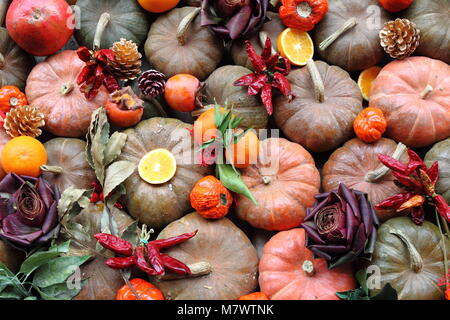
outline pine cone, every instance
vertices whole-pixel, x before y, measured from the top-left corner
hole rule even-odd
[[[163,94],[165,90],[166,83],[164,74],[156,70],[146,70],[140,77],[138,81],[139,83],[139,87],[143,94],[152,98],[154,98]]]
[[[115,57],[114,61],[110,61],[109,65],[115,77],[120,80],[132,80],[136,79],[141,72],[142,60],[141,62],[142,54],[138,50],[137,45],[132,41],[121,38],[120,41],[114,43],[111,49],[114,53]]]
[[[416,28],[416,24],[407,19],[401,19],[397,18],[396,20],[385,23],[384,27],[379,34],[381,41],[381,45],[384,49],[392,58],[403,59],[410,56],[418,47],[420,38],[420,30]]]
[[[10,110],[7,114],[3,125],[8,135],[12,137],[25,136],[35,137],[40,136],[43,130],[39,129],[45,125],[44,114],[40,112],[37,108],[27,105],[22,106],[18,106]]]

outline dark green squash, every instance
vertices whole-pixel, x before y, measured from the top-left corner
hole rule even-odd
[[[404,13],[404,17],[415,23],[420,32],[420,44],[416,51],[416,55],[422,55],[441,60],[449,64],[450,60],[450,1],[446,0],[415,0],[412,4]]]
[[[444,244],[437,226],[427,221],[420,226],[413,223],[410,217],[397,217],[389,220],[383,224],[378,231],[378,236],[371,264],[380,271],[380,288],[371,290],[371,296],[376,295],[388,282],[397,291],[399,300],[435,300],[444,299],[444,290],[438,286],[438,282],[445,276],[444,259]],[[445,240],[448,259],[450,259],[450,241]]]
[[[157,185],[147,183],[139,176],[138,169],[124,182],[127,193],[125,197],[126,206],[130,214],[142,223],[146,224],[151,228],[158,229],[163,227],[187,213],[191,210],[189,195],[195,183],[210,172],[210,169],[199,166],[195,161],[196,157],[195,148],[189,130],[193,127],[177,119],[167,118],[153,118],[141,122],[135,127],[124,131],[128,136],[127,141],[118,160],[126,160],[135,163],[137,167],[141,159],[149,152],[155,149],[164,148],[173,154],[177,163],[177,169],[173,178],[166,183]]]
[[[24,51],[10,38],[6,29],[0,27],[0,87],[7,85],[11,85],[16,86],[23,90],[25,87],[27,77],[35,63],[34,58],[29,55]]]
[[[94,171],[90,166],[86,158],[86,142],[82,140],[73,138],[56,138],[49,141],[44,144],[47,154],[47,164],[44,168],[43,177],[53,185],[57,186],[62,194],[67,188],[72,187],[79,189],[87,189],[91,188],[91,183],[97,180]]]
[[[205,82],[204,90],[206,105],[217,103],[222,106],[226,105],[230,108],[232,107],[236,116],[242,118],[241,126],[247,128],[251,127],[257,129],[262,129],[267,127],[268,119],[269,118],[261,100],[255,96],[248,96],[246,88],[242,87],[234,86],[234,82],[241,77],[250,73],[252,71],[242,66],[234,66],[228,65],[218,69],[211,74]]]
[[[148,38],[145,44],[145,53],[148,60],[156,69],[162,72],[168,77],[182,73],[190,74],[202,80],[203,80],[214,71],[221,60],[224,50],[222,41],[215,37],[213,33],[206,27],[201,27],[199,13],[200,8],[188,7],[176,8],[158,17],[152,25],[148,34]]]
[[[149,28],[149,24],[145,10],[134,0],[78,0],[77,5],[80,15],[79,28],[76,29],[75,34],[77,40],[80,45],[92,48],[97,33],[100,48],[110,48],[114,42],[118,41],[122,38],[133,41],[139,46],[143,43]],[[103,32],[97,32],[98,26],[104,27]]]
[[[446,139],[446,140],[436,143],[428,153],[426,154],[425,159],[427,165],[431,166],[433,162],[438,161],[439,163],[439,179],[436,186],[436,192],[443,195],[443,196],[448,203],[450,203],[450,138]]]

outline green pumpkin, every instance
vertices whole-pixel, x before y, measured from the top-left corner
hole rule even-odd
[[[97,26],[104,24],[106,25],[101,35],[101,39],[99,47],[103,49],[112,47],[113,43],[123,38],[131,40],[140,46],[146,38],[149,27],[146,11],[134,0],[80,0],[76,3],[80,13],[80,24],[75,33],[76,38],[80,46],[93,47]]]
[[[430,151],[426,154],[425,159],[427,166],[431,166],[433,162],[438,161],[439,163],[439,178],[438,182],[436,186],[436,192],[442,195],[449,204],[450,202],[450,138],[435,144]]]
[[[379,288],[371,290],[371,296],[378,294],[383,287],[388,283],[397,291],[399,300],[435,300],[444,299],[444,287],[438,287],[439,281],[445,276],[444,259],[444,249],[442,237],[437,226],[426,221],[421,226],[417,225],[408,217],[398,217],[387,221],[378,229],[377,240],[371,263],[380,273],[380,284]],[[450,241],[445,240],[448,259],[450,259]]]

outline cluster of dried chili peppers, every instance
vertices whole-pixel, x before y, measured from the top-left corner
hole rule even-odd
[[[92,197],[91,195],[90,202],[95,204],[96,203],[99,201],[104,201],[105,199],[102,186],[96,181],[95,181],[91,183],[91,187],[93,190]],[[118,200],[114,205],[115,207],[119,209],[123,209],[124,207]],[[109,196],[108,194],[107,198]]]
[[[160,252],[165,249],[184,242],[195,236],[197,231],[183,234],[178,236],[165,239],[161,239],[149,241],[150,233],[146,231],[146,227],[144,224],[139,244],[134,249],[131,242],[110,234],[100,233],[94,235],[98,242],[105,248],[110,250],[123,257],[108,258],[105,262],[110,268],[117,269],[124,269],[136,266],[141,270],[151,276],[164,275],[166,271],[181,275],[190,275],[191,271],[189,267],[180,261],[168,255]]]
[[[424,221],[425,215],[425,206],[430,206],[435,207],[438,212],[446,221],[450,222],[450,208],[443,197],[435,193],[435,186],[439,178],[439,165],[437,161],[428,168],[420,156],[412,150],[408,148],[408,153],[410,160],[408,164],[403,164],[399,161],[389,156],[380,154],[378,157],[381,162],[392,171],[392,174],[395,178],[394,183],[405,191],[388,198],[376,205],[376,209],[394,209],[398,212],[402,212],[406,210],[411,210],[412,221],[419,225]]]
[[[119,83],[110,71],[108,67],[108,61],[114,60],[115,56],[113,51],[109,49],[95,50],[90,50],[86,47],[80,47],[77,51],[78,57],[87,64],[86,65],[78,76],[77,82],[80,87],[81,92],[83,92],[88,100],[95,98],[99,91],[101,86],[104,85],[107,90],[111,93],[117,91],[120,87]]]
[[[288,59],[281,57],[279,53],[272,54],[273,49],[271,40],[268,36],[261,54],[262,55],[257,54],[250,41],[246,40],[246,51],[254,68],[254,72],[242,77],[234,82],[234,86],[248,86],[248,95],[254,96],[259,94],[269,115],[273,114],[272,90],[273,88],[277,89],[286,97],[291,101],[295,98],[294,97],[291,91],[291,87],[286,77],[291,71],[291,66]]]

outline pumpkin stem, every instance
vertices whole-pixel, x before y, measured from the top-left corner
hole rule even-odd
[[[380,166],[380,167],[372,171],[369,171],[366,175],[364,179],[365,182],[373,183],[384,177],[384,176],[390,172],[389,168],[383,165]],[[398,144],[393,154],[392,153],[392,158],[399,160],[403,155],[406,152],[407,148],[403,143],[398,143]]]
[[[100,17],[99,21],[97,25],[94,37],[93,46],[94,50],[96,50],[100,48],[102,36],[111,19],[110,14],[106,12],[104,12]]]
[[[69,84],[63,84],[60,89],[61,96],[62,95],[64,96],[70,93],[74,89],[74,85],[71,83]]]
[[[264,48],[266,41],[269,36],[267,32],[263,31],[262,31],[260,32],[259,33],[259,40],[262,47]],[[272,44],[271,51],[272,49],[272,55],[276,54],[276,51]]]
[[[426,99],[431,92],[433,92],[434,89],[433,88],[431,85],[427,85],[425,89],[422,91],[421,95],[420,95],[422,99]]]
[[[39,168],[43,171],[46,172],[50,172],[55,174],[59,174],[63,173],[63,168],[58,166],[51,166],[43,165]]]
[[[191,270],[191,274],[189,275],[180,275],[169,273],[167,273],[161,276],[156,276],[160,280],[176,280],[195,277],[199,277],[207,275],[211,273],[212,271],[212,266],[207,262],[203,261],[188,265],[189,269]]]
[[[356,26],[358,22],[356,18],[352,17],[353,18],[348,19],[340,28],[330,35],[330,36],[320,43],[319,48],[322,51],[326,50],[329,46],[335,42],[340,36],[352,28]]]
[[[315,63],[312,59],[311,59],[307,61],[307,67],[312,79],[314,85],[314,89],[315,95],[316,100],[322,103],[325,101],[325,90],[323,80],[317,67]]]
[[[302,270],[304,271],[307,276],[311,277],[315,275],[315,271],[313,263],[309,260],[305,260],[302,266]]]
[[[411,265],[411,269],[415,272],[418,273],[422,271],[423,267],[423,260],[416,248],[410,240],[404,233],[399,230],[395,229],[390,229],[390,233],[397,236],[406,246],[409,253]]]
[[[6,15],[8,7],[9,7],[10,0],[2,0],[4,1],[0,1],[0,27],[2,26],[5,20]]]
[[[271,178],[268,176],[263,176],[262,179],[263,183],[266,185],[270,184],[271,182]]]
[[[195,8],[195,9],[183,18],[178,27],[177,32],[177,39],[180,45],[183,46],[187,43],[186,42],[185,35],[189,27],[193,21],[197,16],[199,13],[201,9],[199,8]]]

